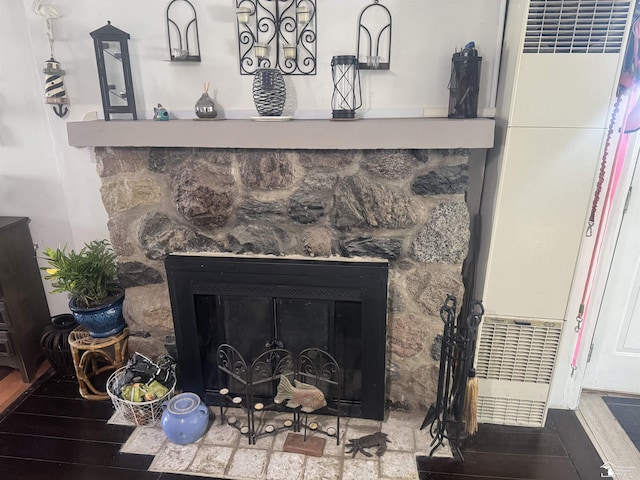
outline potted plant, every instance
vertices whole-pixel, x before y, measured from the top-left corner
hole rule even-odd
[[[92,337],[103,338],[121,332],[126,326],[122,313],[122,308],[125,292],[117,283],[117,262],[115,253],[107,240],[95,240],[86,244],[78,253],[73,250],[67,252],[65,247],[53,249],[49,248],[44,249],[45,260],[49,263],[49,267],[43,267],[46,273],[45,279],[51,281],[54,289],[51,293],[69,292],[70,298],[69,307],[77,322],[85,326]]]

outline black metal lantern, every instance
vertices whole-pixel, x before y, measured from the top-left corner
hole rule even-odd
[[[187,0],[172,0],[167,7],[166,16],[169,49],[171,61],[186,61],[201,62],[198,24],[196,11],[193,5]]]
[[[334,119],[355,119],[355,110],[361,107],[362,103],[360,84],[358,61],[355,55],[342,55],[333,57],[331,62],[333,83],[334,86],[332,98],[332,115]]]
[[[93,38],[105,120],[110,120],[112,114],[132,114],[134,120],[137,120],[136,108],[128,46],[129,34],[111,25],[110,20],[108,24],[90,33]]]
[[[392,20],[390,11],[383,5],[379,4],[379,0],[374,0],[374,3],[369,5],[363,9],[358,18],[357,52],[360,69],[365,69],[390,70],[391,43],[391,36]]]

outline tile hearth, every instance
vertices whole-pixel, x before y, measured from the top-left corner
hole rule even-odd
[[[249,445],[247,439],[236,428],[220,424],[218,408],[210,407],[212,420],[209,429],[198,442],[188,445],[176,445],[168,441],[160,427],[137,427],[120,451],[124,453],[154,455],[154,459],[148,470],[153,471],[198,475],[237,480],[417,480],[416,455],[428,455],[432,439],[427,430],[422,431],[418,429],[423,417],[401,412],[391,412],[384,422],[353,418],[341,419],[341,445],[336,445],[335,439],[327,436],[323,457],[315,457],[281,451],[289,430],[260,437],[255,445]],[[391,442],[383,456],[366,457],[359,453],[355,458],[345,452],[345,439],[359,438],[379,430],[387,434]],[[264,412],[258,424],[258,432],[268,424],[279,424],[285,416],[276,412]],[[335,423],[335,419],[318,415],[309,415],[309,422],[316,421],[321,425]],[[435,456],[451,457],[451,452],[447,445],[436,451]],[[241,412],[232,412],[230,408],[225,415],[243,417]],[[120,424],[116,415],[112,421]],[[368,450],[375,454],[375,447]]]

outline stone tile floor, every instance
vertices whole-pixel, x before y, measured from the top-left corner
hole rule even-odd
[[[429,454],[432,439],[427,430],[419,431],[423,415],[418,416],[405,413],[391,412],[385,421],[378,421],[350,418],[341,419],[341,438],[338,446],[335,437],[323,436],[326,440],[323,456],[317,457],[281,451],[290,430],[280,431],[274,434],[261,436],[255,445],[249,445],[246,436],[242,435],[237,428],[220,424],[219,409],[211,407],[211,424],[204,436],[194,444],[178,445],[169,442],[160,427],[137,427],[121,449],[123,453],[143,454],[156,456],[148,470],[155,471],[207,476],[238,480],[417,480],[416,456]],[[345,440],[361,437],[380,430],[387,434],[391,441],[382,457],[375,456],[375,447],[370,449],[373,457],[366,457],[359,452],[355,457],[345,452]],[[258,435],[268,425],[281,425],[283,420],[291,416],[282,413],[264,412],[257,423]],[[308,422],[317,421],[321,429],[335,425],[335,418],[309,414]],[[434,456],[451,457],[451,449],[445,445],[437,450]],[[243,418],[242,412],[228,409],[224,415]],[[112,421],[120,424],[116,414]]]

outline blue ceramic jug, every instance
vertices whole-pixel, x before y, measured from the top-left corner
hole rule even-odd
[[[192,443],[198,440],[205,432],[208,426],[209,412],[207,406],[202,404],[199,397],[194,393],[180,393],[162,405],[164,409],[161,420],[163,431],[169,440],[173,443],[182,445]]]

